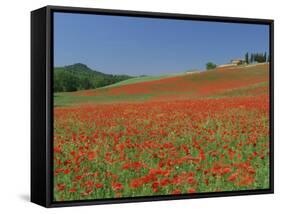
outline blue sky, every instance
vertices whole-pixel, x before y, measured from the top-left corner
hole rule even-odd
[[[62,66],[77,63],[83,63],[87,65],[91,68],[105,73],[116,74],[143,75],[156,75],[168,73],[174,73],[195,69],[204,69],[206,63],[210,61],[219,64],[227,63],[231,58],[243,58],[246,52],[268,52],[269,48],[269,27],[266,25],[244,24],[178,20],[112,16],[82,14],[60,13],[56,12],[54,15],[54,62],[55,66]]]

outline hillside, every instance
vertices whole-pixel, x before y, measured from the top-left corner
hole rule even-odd
[[[161,75],[153,76],[141,76],[135,77],[125,80],[115,83],[111,85],[105,86],[108,87],[115,87],[119,86],[132,84],[144,82],[153,81],[162,79],[172,77],[178,76],[182,76],[188,74],[190,74],[194,72],[198,72],[199,71],[190,70],[190,71],[175,73],[170,73]]]
[[[57,92],[73,91],[89,89],[93,89],[116,83],[125,80],[132,78],[131,76],[125,75],[117,75],[107,74],[91,69],[85,65],[80,63],[75,64],[62,67],[58,67],[54,68],[54,91]]]
[[[93,90],[86,90],[69,93],[60,93],[56,94],[55,103],[57,105],[67,105],[83,103],[100,103],[123,102],[138,102],[152,100],[158,101],[165,100],[173,100],[207,98],[213,98],[239,96],[254,96],[268,93],[269,69],[268,64],[260,64],[262,65],[250,66],[244,66],[235,68],[215,69],[214,70],[163,78],[157,80],[145,81],[122,85],[117,85],[113,87],[106,87]]]

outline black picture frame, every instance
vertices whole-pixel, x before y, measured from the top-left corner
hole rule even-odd
[[[85,205],[137,202],[198,198],[234,196],[262,194],[274,193],[274,110],[274,21],[267,19],[256,19],[232,17],[208,16],[166,13],[131,11],[72,7],[52,6],[47,6],[31,12],[31,201],[45,207],[55,207]],[[104,199],[97,200],[77,201],[54,202],[52,198],[53,188],[53,155],[52,151],[53,119],[52,76],[53,68],[53,12],[79,13],[88,14],[97,14],[119,16],[144,17],[167,19],[194,20],[233,23],[243,23],[269,25],[270,31],[270,54],[271,58],[270,65],[270,157],[270,188],[261,190],[252,190],[223,192],[199,193],[168,196],[151,196],[128,198]]]

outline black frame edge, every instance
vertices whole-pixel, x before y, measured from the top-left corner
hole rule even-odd
[[[270,24],[275,21],[272,19],[249,18],[241,17],[237,17],[206,15],[185,14],[183,13],[172,13],[162,12],[144,11],[124,10],[114,9],[92,8],[65,6],[47,5],[46,7],[51,10],[58,12],[63,12],[82,13],[91,14],[96,13],[94,14],[109,15],[123,16],[142,17],[156,18],[177,19],[181,19],[185,20],[188,19],[190,20],[205,21],[224,22],[252,24]]]
[[[53,142],[53,106],[53,89],[52,91],[53,81],[52,77],[53,71],[53,18],[51,8],[47,6],[46,9],[46,17],[47,15],[46,26],[47,31],[46,34],[46,98],[46,134],[47,132],[46,140],[47,144],[46,145],[46,154],[47,152],[46,161],[46,171],[47,175],[46,180],[47,189],[46,192],[47,196],[46,201],[47,207],[51,207],[53,199]]]
[[[46,44],[46,31],[47,33],[46,24],[47,19],[46,12],[46,7],[31,12],[31,154],[31,194],[30,201],[45,207],[47,206],[47,191],[48,187],[47,180],[47,174],[46,169],[49,164],[46,161],[47,154],[46,153],[46,148],[48,144],[46,140],[46,105],[47,103],[45,98],[46,84],[46,51],[48,48]]]

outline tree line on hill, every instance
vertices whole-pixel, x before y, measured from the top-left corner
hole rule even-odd
[[[270,62],[270,55],[266,55],[268,54],[266,52],[262,53],[251,53],[250,55],[248,51],[245,55],[244,60],[245,61],[241,63],[247,64],[260,63]],[[214,69],[218,66],[212,62],[208,62],[207,64],[206,62],[206,69],[209,70]]]
[[[62,67],[55,67],[54,69],[53,84],[53,88],[54,92],[68,92],[80,90],[93,89],[109,85],[118,82],[132,78],[132,76],[124,75],[117,75],[107,74],[97,71],[91,69],[85,65],[80,63]]]
[[[249,54],[248,51],[245,55],[245,59],[244,59],[246,64],[259,63],[271,62],[270,61],[270,56],[269,54],[268,56],[266,52],[262,53],[253,53]]]

